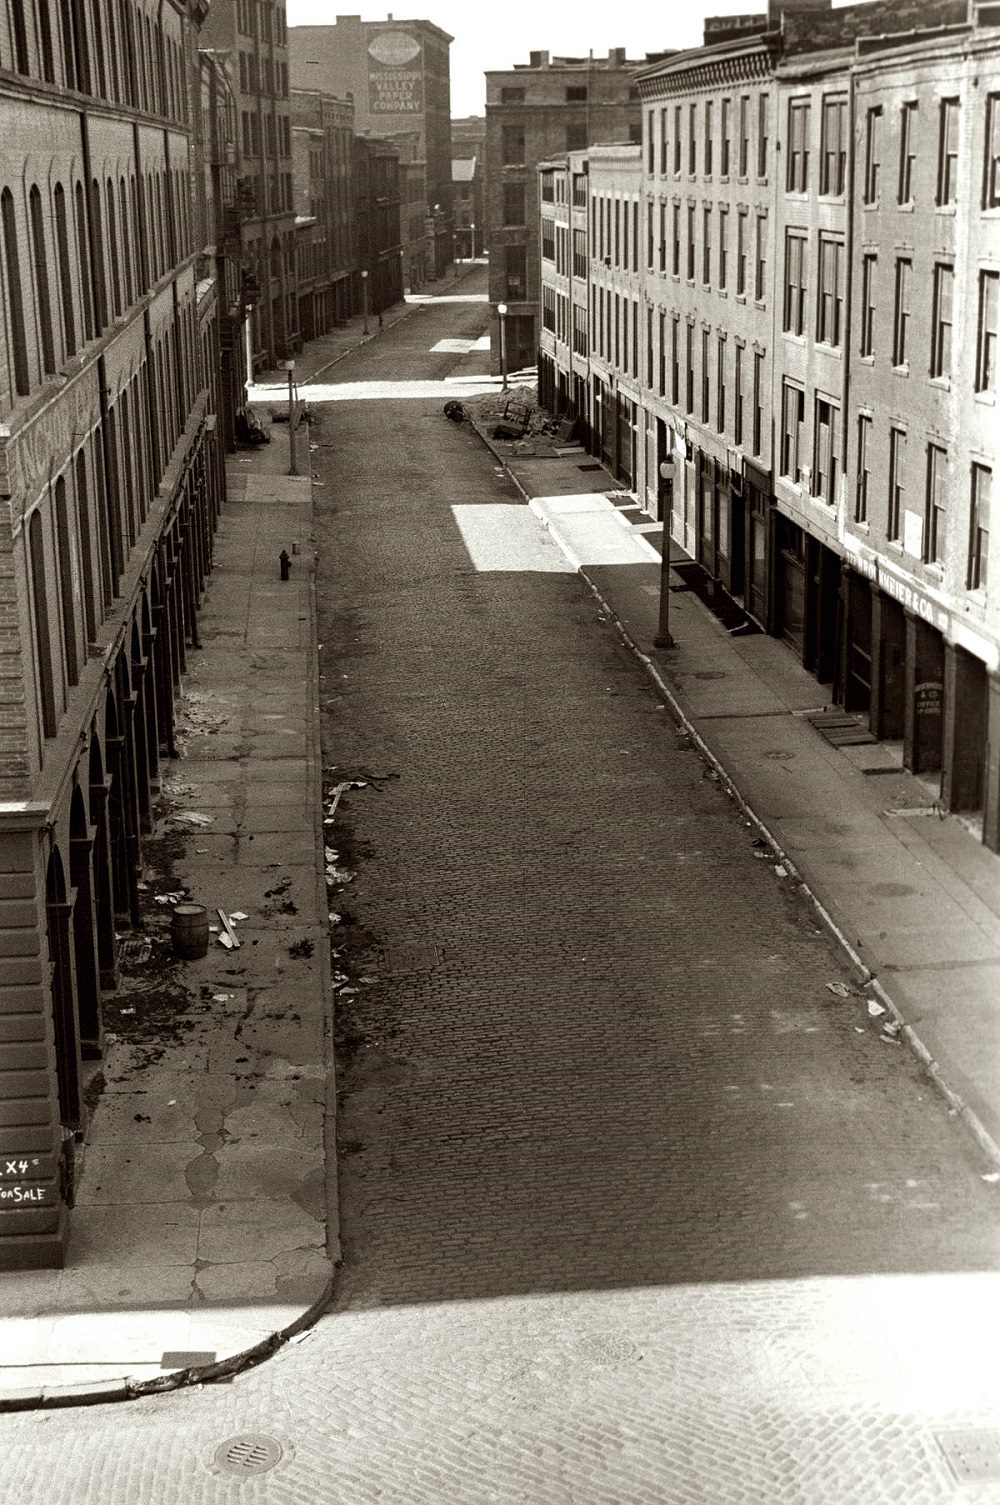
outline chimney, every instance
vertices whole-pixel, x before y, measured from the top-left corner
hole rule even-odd
[[[533,68],[544,68],[549,66],[550,55],[548,51],[531,51],[530,54],[529,66]]]
[[[617,47],[609,50],[608,59],[610,67],[622,67],[626,64],[627,50],[625,47]]]

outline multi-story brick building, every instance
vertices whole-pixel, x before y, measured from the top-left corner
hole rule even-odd
[[[197,607],[210,556],[222,477],[216,432],[218,360],[211,261],[194,237],[191,99],[197,93],[196,6],[167,0],[155,13],[137,0],[113,5],[97,0],[93,7],[5,8],[0,14],[0,116],[4,144],[0,197],[0,1007],[5,1041],[0,1069],[0,1147],[7,1170],[0,1179],[0,1265],[61,1264],[72,1196],[73,1146],[87,1131],[83,1062],[102,1054],[102,996],[117,983],[116,932],[138,918],[137,881],[160,757],[172,750],[174,696],[189,646],[197,642]]]
[[[942,805],[982,819],[984,840],[1000,850],[1000,626],[993,592],[989,512],[998,441],[996,356],[1000,250],[1000,10],[979,0],[875,1],[834,10],[826,0],[808,0],[710,29],[712,44],[659,62],[638,76],[643,106],[642,302],[638,308],[640,397],[646,416],[633,433],[605,394],[615,381],[628,402],[637,341],[623,321],[616,354],[612,321],[629,305],[624,245],[595,201],[594,152],[571,157],[564,178],[585,186],[589,204],[589,279],[562,281],[558,261],[539,257],[554,327],[543,332],[540,383],[546,401],[567,412],[581,411],[581,383],[588,381],[591,446],[625,479],[653,514],[670,502],[671,530],[713,582],[763,627],[785,639],[837,703],[868,718],[875,735],[898,744],[903,765],[938,780]],[[559,299],[580,303],[589,303],[589,350],[569,347],[559,331]],[[556,237],[569,212],[542,205],[543,236]],[[628,183],[619,173],[623,236]],[[660,472],[672,457],[672,495]],[[595,372],[605,391],[594,407]]]
[[[240,125],[240,257],[253,282],[253,302],[247,326],[252,369],[269,368],[301,347],[296,286],[296,242],[293,191],[287,26],[284,0],[234,0],[210,7],[202,32],[204,45],[229,54]]]
[[[355,219],[361,296],[360,305],[367,315],[377,316],[403,297],[403,261],[401,177],[398,150],[383,139],[355,137],[354,179],[355,187]]]
[[[504,301],[508,309],[505,326],[508,367],[513,370],[535,364],[539,343],[540,315],[538,164],[598,142],[639,141],[641,133],[639,97],[635,76],[641,63],[627,60],[624,49],[613,49],[606,59],[552,57],[545,51],[531,52],[529,62],[504,71],[487,72],[485,189],[485,210],[490,259],[489,295],[492,306]],[[495,314],[491,330],[493,370],[499,369],[499,331]]]
[[[484,171],[486,124],[484,115],[452,119],[452,152],[453,211],[456,255],[465,258],[483,255],[487,248],[484,218]]]
[[[293,148],[293,178],[299,235],[299,325],[304,341],[318,337],[358,310],[357,250],[355,233],[354,172],[354,104],[316,91],[292,90],[290,96]]]
[[[366,137],[394,137],[401,133],[417,132],[416,150],[401,155],[425,164],[425,200],[421,216],[433,222],[434,253],[427,274],[437,277],[445,271],[452,257],[450,92],[450,35],[425,20],[362,21],[359,16],[337,16],[334,25],[292,27],[289,32],[290,61],[295,88],[322,90],[354,101],[357,134]]]

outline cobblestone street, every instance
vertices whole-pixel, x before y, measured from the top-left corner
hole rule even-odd
[[[328,1502],[332,1505],[667,1505],[1000,1502],[1000,1485],[956,1485],[938,1435],[1000,1424],[997,1186],[908,1051],[880,1039],[838,950],[672,720],[588,591],[469,427],[444,419],[445,379],[482,374],[487,353],[432,352],[439,340],[475,342],[487,326],[482,271],[350,355],[321,378],[352,396],[313,404],[325,783],[368,779],[342,797],[327,841],[348,881],[331,892],[335,961],[349,982],[336,1001],[339,1172],[344,1259],[335,1308],[305,1341],[229,1384],[112,1407],[6,1416],[2,1502]],[[247,1431],[276,1437],[286,1452],[272,1472],[240,1480],[209,1465],[219,1442]],[[397,395],[393,383],[442,382],[436,397]],[[71,1450],[79,1472],[53,1468]]]

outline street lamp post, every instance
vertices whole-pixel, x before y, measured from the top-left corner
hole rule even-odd
[[[289,360],[285,362],[288,379],[289,424],[290,458],[289,476],[295,476],[299,475],[296,453],[296,418],[294,392],[294,376],[295,364],[294,360]]]
[[[369,324],[368,315],[369,307],[368,284],[369,273],[367,269],[362,269],[361,273],[363,292],[363,332],[366,337],[369,333]]]
[[[500,323],[500,356],[502,383],[502,391],[506,392],[508,388],[505,323],[507,312],[507,305],[502,302],[497,304],[497,311]]]
[[[471,255],[473,262],[476,258],[476,228],[474,220],[470,225]]]
[[[663,528],[658,623],[655,645],[660,648],[670,648],[675,645],[669,628],[670,522],[672,509],[672,494],[675,465],[674,459],[671,453],[659,465],[660,491],[660,508]]]

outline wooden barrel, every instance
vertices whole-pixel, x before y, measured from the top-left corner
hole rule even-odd
[[[194,904],[179,904],[173,907],[171,929],[174,948],[178,955],[186,959],[196,959],[206,955],[209,943],[209,933],[208,912],[206,907]]]

